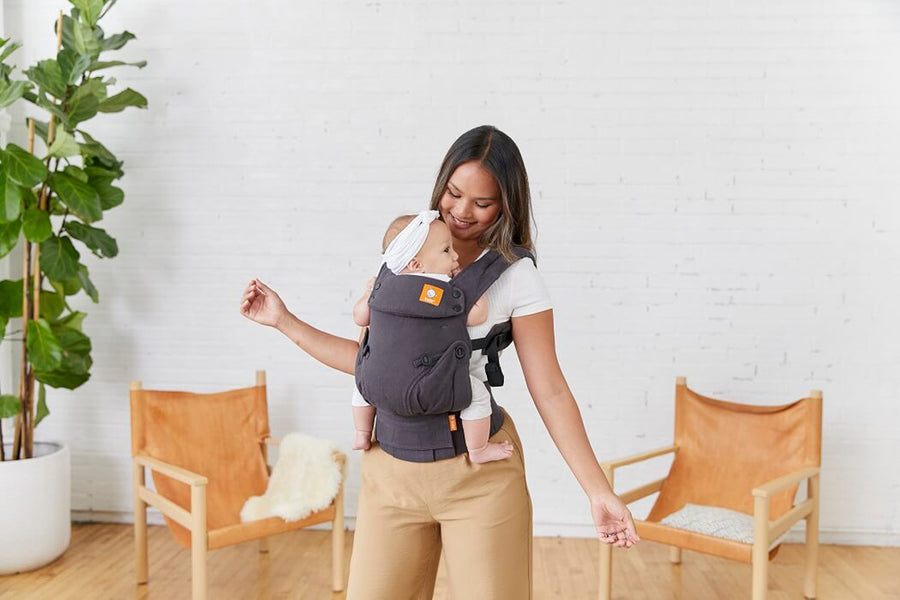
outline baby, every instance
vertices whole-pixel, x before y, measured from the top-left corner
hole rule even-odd
[[[390,225],[383,239],[383,256],[388,267],[397,275],[424,276],[449,281],[453,273],[458,270],[458,256],[452,246],[452,237],[448,226],[438,219],[440,213],[432,210],[413,215],[405,215],[397,218]],[[490,394],[483,382],[470,375],[472,390],[472,403],[460,413],[470,460],[474,463],[484,463],[508,458],[513,453],[510,442],[494,443],[489,442],[491,407]],[[352,404],[356,435],[352,449],[369,449],[376,408],[368,404],[354,385]],[[367,303],[375,280],[371,278],[367,284],[367,290],[354,306],[353,317],[356,324],[363,327],[368,326],[370,321],[370,311]],[[473,306],[468,315],[466,326],[471,327],[484,323],[487,318],[486,297],[482,296]],[[422,227],[427,228],[427,235],[422,236]]]

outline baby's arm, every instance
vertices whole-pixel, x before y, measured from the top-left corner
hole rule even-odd
[[[486,293],[480,297],[473,306],[468,315],[466,326],[475,326],[483,324],[487,319],[488,310]]]
[[[359,326],[364,327],[369,325],[370,317],[370,311],[367,303],[374,286],[375,278],[373,277],[367,282],[365,291],[361,297],[356,303],[352,311],[354,322]]]

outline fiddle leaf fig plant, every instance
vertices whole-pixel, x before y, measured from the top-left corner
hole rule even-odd
[[[147,98],[131,88],[116,90],[116,79],[105,75],[110,68],[124,66],[144,67],[147,63],[106,60],[106,53],[120,49],[136,37],[128,31],[107,36],[99,23],[117,0],[68,0],[72,6],[68,15],[60,14],[56,24],[58,54],[24,70],[25,80],[12,79],[13,67],[6,62],[20,45],[0,38],[0,109],[24,100],[47,114],[46,120],[29,120],[29,150],[12,143],[0,150],[0,259],[21,243],[23,254],[23,278],[0,281],[0,328],[4,343],[21,343],[22,353],[18,394],[4,388],[0,400],[0,418],[15,418],[11,457],[5,457],[0,427],[0,460],[28,458],[33,455],[33,429],[49,412],[46,405],[46,387],[74,389],[88,381],[92,364],[90,340],[81,327],[86,314],[71,307],[68,299],[82,291],[96,304],[100,298],[83,258],[88,251],[99,258],[114,258],[118,252],[116,240],[99,224],[105,213],[123,203],[124,191],[113,183],[124,175],[122,161],[86,130],[89,121],[100,113],[116,113],[128,108],[147,108]],[[32,151],[35,136],[44,141],[45,153],[40,157]],[[20,330],[7,332],[10,320],[21,318]]]

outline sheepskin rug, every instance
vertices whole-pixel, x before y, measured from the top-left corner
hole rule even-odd
[[[304,518],[312,512],[326,508],[337,494],[341,483],[341,471],[331,454],[339,448],[333,442],[299,433],[291,433],[284,437],[279,446],[279,455],[269,480],[266,492],[261,496],[253,496],[246,501],[240,513],[242,522],[252,521],[277,516],[287,521],[294,521]]]

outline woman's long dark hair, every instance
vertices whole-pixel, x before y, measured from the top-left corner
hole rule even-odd
[[[535,253],[531,229],[532,211],[528,179],[523,159],[517,146],[510,137],[495,127],[484,125],[467,131],[452,144],[441,165],[433,191],[430,208],[436,211],[447,187],[449,178],[459,165],[471,161],[476,161],[493,176],[499,187],[502,205],[497,220],[478,239],[479,246],[495,250],[512,262],[515,258],[511,246],[523,246]]]

